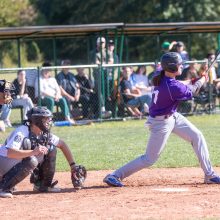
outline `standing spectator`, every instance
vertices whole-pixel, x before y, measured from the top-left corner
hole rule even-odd
[[[184,62],[189,61],[189,56],[187,51],[186,51],[184,43],[182,41],[178,41],[175,46],[177,54],[178,53],[179,53],[183,61]],[[185,64],[184,67],[185,68],[186,68],[189,66]]]
[[[95,102],[97,106],[97,108],[98,110],[100,105],[101,107],[101,117],[103,118],[107,118],[111,117],[112,113],[111,111],[106,111],[103,93],[99,96],[100,95],[98,94],[102,92],[102,88],[100,87],[102,80],[103,75],[102,77],[99,67],[98,69],[94,69],[93,73],[94,81],[94,91],[96,95],[96,98]],[[91,57],[92,62],[99,65],[102,64],[104,64],[108,62],[107,60],[106,41],[104,37],[98,37],[96,41],[96,47],[95,51],[92,52]],[[98,118],[100,114],[100,112],[98,111],[96,111],[94,117],[94,118]],[[106,80],[104,80],[105,82],[105,84],[101,86],[107,87],[106,86]],[[104,75],[106,75],[106,69],[104,69]],[[105,90],[105,88],[103,88],[103,92]]]
[[[62,114],[64,118],[72,124],[75,124],[75,121],[70,118],[70,114],[68,105],[66,101],[66,99],[61,96],[61,90],[55,78],[53,77],[51,77],[51,70],[49,69],[44,69],[41,71],[40,84],[40,93],[41,101],[42,105],[47,107],[51,112],[53,112],[54,106],[55,104],[59,106],[61,109]],[[49,67],[52,65],[48,62],[44,62],[46,63],[43,63],[42,67]]]
[[[173,49],[173,48],[176,43],[176,41],[172,41],[171,43],[167,41],[164,41],[161,46],[161,55],[162,55],[168,52]]]
[[[69,71],[69,68],[62,68],[61,72],[56,76],[56,79],[61,90],[61,94],[66,100],[68,104],[70,109],[72,108],[71,104],[75,104],[79,101],[80,95],[80,91],[79,86],[75,77],[74,74]],[[70,66],[71,64],[70,60],[66,59],[68,60],[63,60],[61,63],[62,66]]]
[[[27,112],[28,111],[34,107],[33,103],[27,92],[26,77],[26,72],[23,70],[19,70],[17,73],[17,77],[13,82],[15,89],[13,96],[14,95],[12,103],[12,107],[22,106],[23,108],[23,117],[25,121],[27,118],[26,114]]]
[[[115,52],[115,44],[113,40],[109,40],[108,45],[108,63],[110,64],[119,63],[119,58],[117,54]]]
[[[97,39],[96,46],[95,61],[96,64],[107,63],[106,50],[106,41],[104,37],[98,37]]]
[[[79,101],[82,105],[83,116],[84,118],[88,118],[89,117],[89,113],[90,107],[94,106],[93,107],[93,110],[97,109],[96,108],[96,103],[94,103],[94,100],[95,96],[94,92],[92,88],[92,84],[85,73],[84,68],[77,68],[77,74],[75,77],[79,85],[80,91],[80,97]]]

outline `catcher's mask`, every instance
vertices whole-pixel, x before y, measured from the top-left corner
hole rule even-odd
[[[183,62],[183,61],[180,55],[178,54],[180,53],[173,52],[169,52],[167,53],[166,53],[162,56],[161,61],[161,65],[163,70],[173,73],[176,73],[178,70],[178,66],[184,63]]]
[[[15,90],[14,85],[12,83],[5,80],[0,80],[0,105],[7,104],[11,104],[12,100],[13,100],[12,95],[12,91]]]
[[[46,107],[42,107],[38,106],[33,108],[27,112],[27,120],[31,123],[37,126],[40,130],[44,132],[48,132],[50,130],[52,123],[52,119],[53,115],[50,110],[49,111]]]

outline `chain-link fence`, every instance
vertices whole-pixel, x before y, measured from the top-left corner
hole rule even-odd
[[[154,73],[159,70],[159,65],[153,61],[146,63],[135,63],[92,65],[58,66],[32,67],[24,68],[14,68],[0,69],[1,78],[18,84],[14,94],[14,100],[12,104],[12,111],[10,117],[11,123],[20,123],[25,117],[26,111],[33,105],[43,105],[48,107],[54,114],[55,121],[65,120],[68,115],[75,120],[83,120],[87,119],[92,120],[117,120],[126,117],[137,117],[127,105],[120,87],[120,81],[127,70],[135,72],[142,67],[146,71],[143,75],[147,77],[147,87],[152,86],[151,80]],[[216,84],[210,81],[201,89],[200,93],[191,100],[179,104],[178,111],[185,115],[218,113],[219,107],[219,92]],[[201,66],[206,61],[190,61],[186,63],[189,65],[195,62]],[[21,83],[25,83],[25,87],[23,88]],[[151,94],[151,90],[148,90],[147,94]],[[147,112],[143,112],[143,115],[147,115]],[[21,94],[22,87],[23,89]]]

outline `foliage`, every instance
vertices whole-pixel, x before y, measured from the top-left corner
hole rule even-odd
[[[32,6],[29,2],[29,0],[1,0],[0,3],[1,12],[0,15],[0,26],[3,27],[12,26],[16,26],[31,25],[36,16],[36,14],[33,7]]]
[[[174,0],[124,0],[120,1],[114,0],[92,0],[88,1],[72,0],[58,1],[60,0],[0,0],[1,9],[0,20],[0,26],[46,25],[65,25],[84,24],[107,23],[114,23],[118,22],[131,23],[186,22],[201,21],[219,21],[220,6],[218,0],[203,0],[205,1],[193,0],[180,1]],[[132,36],[126,39],[125,48],[129,47],[129,53],[127,58],[124,53],[123,61],[137,62],[159,60],[159,54],[157,45],[158,41],[157,36],[141,37]],[[71,41],[65,38],[57,40],[57,51],[58,59],[71,58],[77,64],[89,62],[87,58],[88,52],[94,48],[94,38],[98,36],[89,36],[89,40],[82,38],[75,38]],[[175,40],[180,40],[184,41],[188,50],[191,46],[191,56],[200,59],[204,58],[208,51],[212,50],[217,48],[217,34],[209,34],[177,35],[171,36],[164,33],[160,35],[161,41],[166,40],[170,41]],[[45,59],[52,60],[52,42],[48,43],[48,40],[34,42],[32,46],[28,42],[27,52],[28,60],[43,58],[37,54],[40,47],[40,53],[43,53]],[[1,42],[0,47],[2,52],[0,52],[0,60],[5,56],[4,51],[12,50],[11,45],[7,42],[4,46]],[[13,51],[12,56],[12,60],[17,60],[17,52]],[[191,42],[188,40],[191,35]],[[88,50],[86,45],[90,45]],[[6,56],[11,58],[11,54]]]
[[[37,15],[35,11],[33,6],[30,4],[29,0],[1,0],[0,3],[1,12],[0,15],[0,26],[3,27],[8,27],[25,26],[32,25]],[[0,44],[0,55],[1,65],[5,67],[9,67],[13,66],[18,63],[18,57],[16,41],[10,41],[1,41]],[[21,60],[24,62],[22,63],[26,62],[27,58],[27,52],[24,47],[23,52],[21,56]]]
[[[32,0],[32,1],[39,13],[38,21],[42,24],[58,25],[99,23],[114,23],[118,22],[133,23],[162,22],[181,22],[204,21],[218,21],[220,11],[220,7],[217,0],[194,1],[190,0],[183,1],[171,0],[137,0],[124,0],[120,1],[114,0],[92,0],[88,1],[72,0],[61,1],[57,0]],[[152,36],[147,39],[138,37],[131,37],[126,41],[129,45],[129,57],[130,61],[151,61],[159,58],[158,55],[158,49],[156,46],[157,40],[156,36]],[[208,35],[192,36],[192,57],[199,59],[204,57],[208,51],[217,47],[216,36],[215,34],[210,34]],[[68,56],[73,58],[73,60],[84,60],[81,62],[85,62],[86,44],[82,44],[82,39],[75,39],[73,44],[66,43],[64,39],[58,46],[58,51],[62,49],[60,56]],[[186,42],[186,46],[189,43],[186,35],[184,36],[175,36],[175,38],[168,36],[164,39],[169,40],[182,40]],[[44,51],[46,57],[49,58],[48,50]],[[42,49],[46,44],[42,45]],[[149,48],[152,52],[148,52]],[[80,53],[83,49],[84,53]]]

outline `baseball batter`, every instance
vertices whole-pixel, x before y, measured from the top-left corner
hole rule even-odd
[[[185,140],[191,143],[205,175],[204,183],[211,183],[220,184],[220,178],[214,171],[209,158],[209,154],[206,142],[202,133],[189,121],[182,115],[177,112],[178,103],[183,100],[188,100],[192,99],[193,95],[198,93],[199,90],[206,81],[208,77],[205,72],[202,77],[195,82],[187,81],[180,82],[175,79],[176,76],[181,75],[183,67],[182,59],[178,53],[170,52],[163,55],[161,59],[162,70],[159,75],[155,76],[153,80],[154,86],[154,90],[148,119],[146,125],[150,131],[150,136],[147,145],[146,152],[142,155],[113,172],[113,173],[106,176],[103,181],[111,186],[120,187],[124,186],[121,181],[121,180],[142,169],[153,165],[158,159],[165,146],[166,143],[171,133],[174,133]]]

